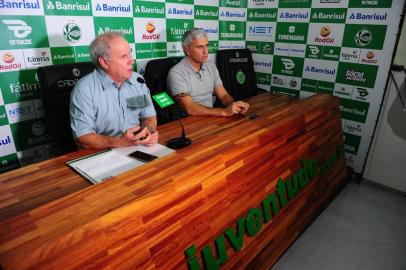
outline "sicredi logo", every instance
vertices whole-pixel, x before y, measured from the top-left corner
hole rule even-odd
[[[372,40],[372,33],[367,29],[360,29],[356,34],[354,38],[355,42],[358,46],[367,46]]]
[[[26,24],[23,20],[2,20],[2,22],[6,25],[9,30],[13,32],[14,36],[21,39],[26,37],[32,32],[32,28]]]
[[[282,64],[283,64],[285,69],[287,70],[291,70],[295,67],[295,63],[290,59],[286,58],[281,58]]]
[[[78,42],[80,39],[82,34],[81,30],[77,24],[73,23],[67,23],[63,28],[63,35],[65,39],[69,42],[74,43]]]
[[[55,5],[52,1],[48,1],[46,7],[49,10],[68,11],[89,11],[91,10],[90,3],[85,4],[81,4],[77,2],[76,2],[73,4],[67,4],[59,1],[55,1]]]
[[[124,5],[118,4],[120,5],[114,5],[109,3],[105,3],[101,4],[99,2],[96,6],[96,11],[113,12],[123,13],[127,13],[131,12],[131,5]]]
[[[160,38],[160,34],[155,34],[156,27],[154,23],[155,22],[149,21],[145,26],[145,30],[149,33],[147,34],[143,33],[142,38],[144,40],[158,40]]]
[[[13,9],[20,9],[31,10],[40,9],[40,4],[39,0],[32,1],[28,0],[23,0],[17,1],[19,0],[11,1],[7,1],[1,0],[0,3],[0,8]]]
[[[319,37],[315,37],[314,41],[319,43],[328,44],[334,43],[334,38],[329,37],[329,36],[331,33],[332,32],[330,27],[328,26],[323,26],[320,30],[320,34],[321,38]]]

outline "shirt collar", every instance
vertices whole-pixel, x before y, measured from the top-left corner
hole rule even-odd
[[[190,62],[188,58],[188,57],[185,56],[185,65],[191,70],[195,73],[201,71],[205,71],[206,65],[206,63],[202,63],[200,69],[201,70],[196,71]]]
[[[99,68],[96,68],[96,70],[98,77],[100,80],[103,87],[103,90],[109,89],[112,86],[117,89],[120,89],[114,80],[113,80],[109,77],[105,71]],[[120,85],[122,86],[125,83],[133,84],[132,78],[130,78],[130,79],[123,82],[124,83]]]

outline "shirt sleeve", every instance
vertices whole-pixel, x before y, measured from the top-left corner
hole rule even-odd
[[[87,83],[79,81],[75,86],[71,93],[70,104],[70,119],[72,132],[75,139],[87,134],[96,132],[95,123],[95,115],[96,115],[92,101],[91,92],[87,90],[91,87]]]
[[[183,93],[190,93],[190,91],[186,77],[185,72],[183,72],[177,68],[172,68],[169,72],[167,78],[167,85],[173,97],[180,94]]]
[[[223,84],[223,83],[220,77],[219,72],[217,68],[213,63],[211,66],[211,67],[213,71],[214,77],[214,85],[215,87],[222,86]]]

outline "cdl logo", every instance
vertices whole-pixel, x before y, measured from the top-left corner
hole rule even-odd
[[[273,27],[267,26],[249,26],[249,33],[252,34],[260,34],[267,35],[271,34]]]

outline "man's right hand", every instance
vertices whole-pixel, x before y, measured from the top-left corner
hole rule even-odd
[[[249,104],[245,102],[241,101],[237,101],[232,103],[225,108],[223,109],[224,115],[225,116],[231,116],[235,114],[246,114],[249,108]]]

